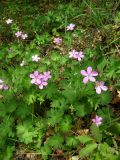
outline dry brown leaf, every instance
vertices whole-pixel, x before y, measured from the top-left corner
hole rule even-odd
[[[117,91],[118,95],[117,95],[120,99],[120,91],[119,90]]]
[[[113,104],[120,103],[120,91],[118,89],[117,92],[117,96],[116,94],[112,102]]]
[[[88,135],[89,133],[89,129],[79,129],[81,130],[77,130],[77,133],[80,135]]]

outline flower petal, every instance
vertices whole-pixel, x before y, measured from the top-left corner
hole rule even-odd
[[[101,89],[98,85],[98,87],[95,87],[96,91],[97,94],[101,94]]]
[[[38,71],[34,71],[34,76],[38,76],[39,75]]]
[[[95,82],[96,80],[94,77],[90,76],[89,79],[91,82]]]
[[[37,78],[36,81],[37,86],[38,85],[41,84],[41,80]]]
[[[103,122],[96,122],[96,126],[100,126],[102,123]]]
[[[91,119],[93,120],[91,121],[95,123],[97,121],[95,119]]]
[[[30,74],[30,76],[29,74],[30,78],[35,78],[34,74]]]
[[[46,82],[42,82],[42,83],[45,87],[48,83]]]
[[[103,81],[101,81],[100,84],[104,86],[105,82]]]
[[[101,86],[101,89],[105,91],[109,90],[108,89],[108,87],[106,86]]]
[[[81,61],[82,60],[81,57],[78,57],[78,61]]]
[[[91,76],[97,76],[98,74],[98,72],[97,71],[93,71],[91,74]]]
[[[87,76],[88,75],[86,71],[85,70],[81,70],[81,72],[80,72],[83,76]]]
[[[41,85],[43,84],[39,85],[39,89],[43,89],[43,85]]]
[[[83,80],[83,83],[87,83],[89,79],[87,78],[89,77],[85,77]]]
[[[87,69],[87,73],[90,74],[91,74],[92,70],[92,67],[89,66]]]
[[[37,81],[34,79],[32,79],[31,82],[33,84]]]
[[[102,121],[103,118],[102,117],[98,117],[99,121]]]

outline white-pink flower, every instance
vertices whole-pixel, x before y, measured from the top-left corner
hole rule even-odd
[[[39,75],[38,71],[34,71],[34,73],[32,74],[30,74],[30,78],[32,78],[31,82],[32,84],[36,84],[37,86],[38,82]]]
[[[54,38],[53,42],[58,45],[62,43],[62,39],[58,37],[56,38]]]
[[[4,85],[4,90],[8,90],[9,88],[9,86],[8,85]]]
[[[69,30],[71,31],[74,30],[75,26],[76,25],[72,23],[70,24],[66,27],[68,31]]]
[[[71,50],[69,53],[69,57],[71,58],[75,58],[78,53],[76,50]]]
[[[100,126],[102,123],[102,117],[100,117],[96,115],[95,118],[92,119],[92,122],[96,124],[96,126]]]
[[[82,51],[79,52],[75,50],[73,50],[69,52],[69,57],[77,60],[80,61],[84,58],[84,55]]]
[[[11,24],[13,21],[12,19],[7,19],[6,22],[7,24]]]
[[[26,34],[22,34],[21,37],[23,40],[27,38],[29,36]]]
[[[51,72],[49,70],[48,72],[44,72],[44,74],[43,72],[44,78],[46,81],[51,78]]]
[[[16,37],[20,37],[22,35],[22,31],[18,31],[15,33]]]
[[[37,55],[33,55],[32,57],[32,61],[38,62],[40,59],[41,58]]]
[[[101,82],[96,81],[95,84],[96,84],[95,89],[97,94],[101,94],[102,90],[105,91],[109,90],[108,89],[108,87],[104,85],[104,82],[103,81]]]
[[[78,51],[77,57],[78,61],[81,61],[84,57],[83,52],[81,50],[79,53]]]
[[[97,80],[93,77],[98,75],[98,72],[94,71],[92,71],[92,67],[88,66],[90,67],[87,67],[87,71],[85,70],[81,70],[81,72],[80,73],[84,76],[86,77],[83,79],[83,83],[87,83],[88,81],[95,82]]]

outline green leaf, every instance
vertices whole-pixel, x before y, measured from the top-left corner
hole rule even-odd
[[[61,58],[60,54],[58,52],[55,52],[51,53],[51,59],[54,61],[59,61]]]
[[[107,107],[103,107],[97,110],[98,115],[99,115],[104,119],[104,123],[107,124],[107,123],[111,123],[111,120],[113,116],[113,114],[112,109],[111,111],[108,105]]]
[[[98,152],[102,157],[103,159],[110,160],[119,160],[119,158],[117,157],[119,157],[117,149],[116,151],[115,148],[111,147],[106,143],[105,142],[100,144],[99,143],[98,151],[100,152]]]
[[[55,108],[60,108],[61,106],[60,101],[56,99],[57,100],[54,100],[51,104],[52,107]]]
[[[87,144],[84,148],[80,150],[79,155],[80,158],[84,157],[90,154],[96,149],[98,145],[95,143],[91,143],[93,144]]]
[[[117,123],[112,124],[109,129],[110,131],[111,132],[116,135],[120,135],[120,123],[115,122]]]
[[[2,153],[2,155],[0,157],[2,160],[11,160],[13,156],[13,151],[15,150],[15,147],[14,146],[7,146],[6,150],[4,151],[4,153]],[[2,156],[2,157],[1,157]]]
[[[116,23],[119,23],[120,21],[120,12],[118,12],[114,19]]]
[[[26,96],[25,98],[28,104],[28,105],[33,104],[36,100],[36,96],[33,92],[31,95],[31,93],[27,95]]]
[[[72,127],[72,117],[68,115],[65,115],[65,116],[62,120],[60,124],[60,130],[64,132],[66,132],[70,131],[70,130]]]
[[[71,102],[75,101],[77,96],[76,93],[75,89],[70,87],[67,87],[67,85],[64,91],[62,91],[62,94],[65,96],[66,100]]]
[[[80,117],[84,117],[86,115],[85,106],[81,104],[77,104],[79,105],[75,104],[74,106],[76,113],[76,115]]]
[[[66,141],[66,145],[70,147],[77,147],[78,143],[77,139],[75,138],[77,137],[70,136],[72,137],[67,137]]]
[[[51,106],[52,108],[56,108],[57,110],[57,108],[63,110],[67,109],[65,108],[68,107],[66,103],[65,97],[64,99],[61,95],[61,98],[59,95],[59,99],[56,99],[51,102]]]
[[[4,50],[0,50],[0,59],[2,59],[4,57],[5,53],[5,51]]]
[[[56,97],[57,93],[57,89],[58,91],[56,84],[54,83],[50,83],[50,81],[47,87],[46,87],[44,91],[43,91],[45,95],[46,95],[48,99],[50,99],[54,98],[55,95]]]
[[[62,146],[63,141],[64,142],[63,136],[59,135],[61,134],[56,134],[56,135],[49,137],[49,138],[46,143],[48,144],[46,145],[50,145],[49,146],[54,148],[55,149],[61,148]]]
[[[58,123],[60,122],[63,117],[64,112],[63,111],[59,109],[60,110],[56,109],[52,109],[47,113],[48,115],[48,125],[52,125],[53,126]]]
[[[7,101],[6,99],[6,103],[4,105],[5,108],[2,109],[7,112],[5,113],[13,113],[17,107],[17,104],[15,100],[14,99],[11,99]],[[1,110],[2,108],[0,108]],[[3,111],[3,113],[4,113],[4,112]]]
[[[104,68],[108,62],[106,59],[102,59],[101,62],[102,63],[99,63],[97,67],[100,73],[101,72],[102,72]]]
[[[95,139],[99,142],[102,140],[102,134],[100,132],[99,127],[98,127],[94,124],[92,124],[90,128],[91,132]]]
[[[98,100],[100,104],[105,105],[106,105],[111,102],[112,98],[112,96],[110,92],[103,92],[100,96],[99,94],[99,99]]]
[[[76,139],[82,143],[83,143],[83,144],[94,140],[89,136],[85,135],[82,136],[77,136]]]
[[[32,126],[32,124],[27,122],[28,121],[24,122],[24,124],[19,124],[17,127],[17,135],[20,141],[26,143],[24,144],[28,144],[32,142],[34,137],[36,137],[36,133],[37,133]]]
[[[22,119],[31,114],[31,110],[30,106],[27,105],[27,104],[20,102],[22,103],[18,105],[16,111],[15,112],[15,116],[18,118],[22,118]],[[29,109],[29,113],[28,111]]]
[[[52,150],[49,146],[45,144],[44,146],[40,148],[40,153],[41,153],[44,160],[47,160],[48,159],[48,155],[51,154]]]

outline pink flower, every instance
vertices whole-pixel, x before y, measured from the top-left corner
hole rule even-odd
[[[23,34],[21,33],[23,32],[19,31],[15,33],[16,37],[19,37]]]
[[[32,56],[32,61],[38,62],[40,59],[41,58],[37,55],[33,55],[35,56]]]
[[[44,78],[44,75],[43,74],[39,74],[38,71],[35,71],[34,74],[30,74],[30,77],[34,79],[31,80],[31,83],[36,85],[40,88],[38,89],[44,89],[42,88],[48,84]]]
[[[74,30],[75,26],[76,25],[72,23],[67,26],[67,30],[71,30],[70,31]]]
[[[62,43],[62,39],[58,37],[59,38],[54,38],[53,42],[58,45]]]
[[[83,58],[84,58],[83,52],[81,51],[79,52],[75,50],[73,50],[69,52],[69,57],[74,59],[78,59],[76,60],[81,61],[82,59]]]
[[[96,117],[92,119],[92,122],[96,124],[96,126],[100,126],[102,123],[102,117],[100,117],[96,115]]]
[[[13,21],[12,19],[7,19],[6,22],[7,24],[11,24]]]
[[[102,90],[105,91],[109,90],[108,89],[108,87],[104,85],[104,82],[103,81],[101,82],[96,81],[95,84],[96,82],[96,88],[95,86],[96,92],[97,94],[101,94]]]
[[[92,67],[89,66],[87,69],[87,71],[83,70],[82,69],[80,73],[84,76],[86,77],[83,79],[83,83],[87,83],[88,81],[95,82],[97,80],[93,77],[98,75],[99,74],[95,71],[92,71]]]
[[[26,34],[22,34],[21,37],[23,40],[27,38],[29,36]]]
[[[4,85],[4,90],[8,90],[9,88],[9,86],[8,85]]]
[[[37,86],[38,82],[39,79],[38,78],[39,74],[38,71],[34,71],[34,73],[32,74],[30,74],[30,78],[32,78],[31,82],[32,84],[36,84]]]
[[[48,79],[52,78],[51,77],[50,72],[51,71],[45,72],[43,74],[38,72],[39,71],[34,71],[34,73],[32,74],[30,74],[30,78],[32,78],[31,83],[36,85],[40,88],[38,89],[43,89],[45,85],[46,87],[48,83],[48,81],[47,83]]]
[[[51,72],[49,70],[48,72],[44,72],[44,74],[43,72],[44,78],[46,81],[51,78]]]

